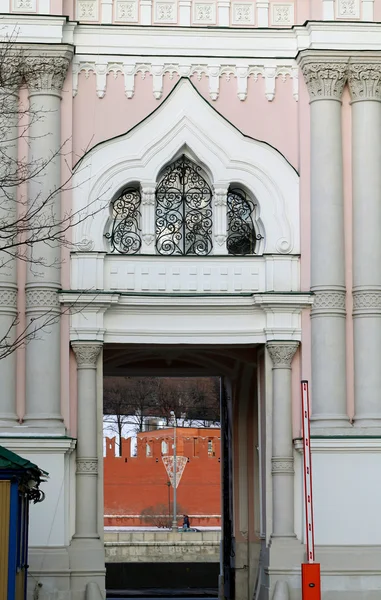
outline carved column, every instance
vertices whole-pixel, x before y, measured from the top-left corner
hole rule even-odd
[[[155,185],[152,184],[148,186],[142,184],[141,193],[141,233],[142,239],[141,254],[148,254],[152,255],[156,253],[155,244]]]
[[[0,190],[0,219],[2,232],[0,268],[0,371],[1,391],[0,414],[0,429],[16,425],[16,354],[13,350],[16,333],[15,321],[17,316],[17,267],[16,263],[17,247],[12,245],[17,242],[17,182],[14,174],[17,170],[18,152],[18,113],[19,85],[21,81],[21,74],[18,62],[16,57],[7,56],[0,67],[1,75],[0,100],[0,150],[2,159],[0,163],[0,177],[3,184]]]
[[[214,237],[215,241],[214,248],[214,253],[218,255],[223,255],[228,253],[227,248],[227,206],[227,194],[228,190],[227,187],[220,187],[216,186],[214,189]]]
[[[97,500],[98,459],[97,454],[97,431],[96,372],[97,362],[103,344],[95,342],[78,342],[71,344],[77,360],[77,372],[78,380],[77,435],[76,460],[77,466],[76,489],[76,519],[75,538],[98,538],[97,513],[98,509]]]
[[[273,391],[272,466],[273,496],[273,537],[294,537],[294,468],[292,430],[291,366],[292,359],[298,347],[298,342],[274,342],[267,343],[267,348],[273,363]]]
[[[310,96],[311,146],[311,291],[315,293],[314,304],[311,312],[312,346],[312,427],[336,427],[349,425],[346,406],[346,330],[344,229],[341,106],[342,93],[347,77],[347,58],[312,51],[301,52],[299,61]]]
[[[61,185],[61,118],[60,111],[61,93],[72,54],[71,47],[59,47],[56,52],[35,55],[29,53],[25,60],[24,72],[29,91],[30,124],[28,133],[29,137],[29,162],[34,175],[29,181],[28,190],[28,209],[33,216],[30,220],[30,235],[33,240],[29,257],[30,265],[27,271],[26,296],[27,321],[30,331],[36,330],[36,334],[26,346],[26,413],[25,422],[31,427],[43,428],[49,427],[61,432],[63,428],[60,406],[60,307],[57,293],[61,286],[61,245],[60,241],[61,217],[60,189]]]
[[[378,358],[381,346],[381,237],[380,233],[381,213],[381,53],[370,56],[363,56],[351,59],[349,67],[349,83],[352,101],[353,221],[353,292],[355,425],[360,426],[381,426],[381,405],[380,401],[381,379],[381,370]]]

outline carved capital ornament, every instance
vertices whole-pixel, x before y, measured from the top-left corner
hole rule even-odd
[[[381,101],[381,63],[350,63],[348,71],[348,80],[352,103],[361,101],[372,100]]]
[[[291,363],[294,355],[299,345],[298,341],[292,342],[273,341],[267,343],[267,348],[273,363],[273,368],[291,368]]]
[[[83,369],[96,368],[97,360],[102,348],[103,344],[95,342],[75,342],[71,345],[76,356],[77,364],[77,369]]]
[[[325,61],[319,62],[317,57],[316,61],[302,59],[301,64],[301,68],[309,93],[311,102],[318,100],[334,100],[341,101],[343,91],[347,78],[347,63],[338,61],[326,62]]]

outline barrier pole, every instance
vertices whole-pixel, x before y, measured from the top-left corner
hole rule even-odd
[[[302,580],[302,600],[321,600],[320,565],[315,562],[314,523],[313,504],[311,450],[310,433],[310,419],[309,396],[308,381],[304,380],[301,383],[302,405],[303,456],[304,472],[304,490],[307,552],[307,563],[301,564]]]

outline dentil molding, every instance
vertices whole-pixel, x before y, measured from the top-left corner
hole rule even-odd
[[[133,98],[135,89],[135,79],[138,75],[143,79],[150,75],[152,82],[152,90],[154,97],[158,100],[162,97],[164,76],[168,74],[171,80],[178,77],[190,77],[195,76],[199,81],[204,76],[208,78],[209,84],[209,96],[214,102],[219,96],[220,81],[222,77],[228,81],[233,78],[236,80],[236,92],[239,99],[243,101],[247,98],[248,81],[251,77],[256,82],[260,76],[265,80],[265,96],[269,102],[275,98],[276,79],[281,78],[284,82],[290,77],[293,83],[293,98],[298,101],[298,69],[294,60],[282,61],[278,64],[267,60],[251,63],[218,62],[203,64],[195,61],[190,58],[184,58],[181,62],[174,62],[169,58],[157,63],[148,58],[146,60],[142,58],[135,60],[131,57],[127,62],[125,58],[108,60],[104,58],[99,59],[74,57],[73,66],[73,96],[78,95],[79,75],[82,71],[87,79],[92,72],[96,77],[96,93],[99,98],[103,98],[106,93],[108,76],[113,75],[115,79],[120,72],[124,78],[125,95],[129,99]]]

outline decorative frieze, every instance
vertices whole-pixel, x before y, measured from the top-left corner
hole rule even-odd
[[[272,9],[272,24],[274,27],[287,26],[292,26],[294,23],[294,3],[274,3],[271,5]]]
[[[272,467],[272,474],[281,475],[294,475],[294,461],[292,457],[274,457],[271,459]]]
[[[210,64],[191,63],[191,60],[185,58],[181,63],[168,62],[154,63],[149,59],[145,62],[135,62],[131,59],[127,62],[109,62],[102,60],[81,60],[77,57],[73,64],[73,96],[77,95],[79,82],[79,74],[83,73],[86,78],[95,72],[97,96],[102,99],[106,94],[107,76],[111,72],[116,78],[120,73],[124,78],[125,96],[130,99],[134,96],[136,77],[140,76],[143,80],[150,74],[152,79],[152,90],[155,98],[159,100],[162,96],[164,79],[165,74],[172,80],[175,76],[184,77],[197,77],[198,81],[204,76],[208,78],[210,99],[214,101],[218,98],[220,81],[222,77],[229,81],[234,78],[236,82],[237,97],[243,102],[247,97],[248,81],[251,77],[256,82],[261,76],[265,83],[265,96],[268,101],[272,101],[275,97],[276,81],[279,77],[285,82],[289,77],[293,83],[293,98],[298,101],[298,69],[293,61],[283,62],[278,65],[266,60],[259,64],[224,64],[214,61]]]
[[[17,291],[15,288],[2,286],[0,288],[0,312],[9,312],[9,310],[16,311],[17,307]]]
[[[95,458],[78,458],[76,461],[76,473],[82,475],[91,475],[98,476],[98,460]]]
[[[33,287],[31,288],[26,288],[26,310],[28,313],[37,311],[41,312],[52,311],[60,312],[60,305],[58,293],[58,290],[53,288],[39,287]]]
[[[344,19],[356,19],[360,17],[360,0],[337,0],[337,17]]]
[[[346,295],[345,290],[314,290],[314,301],[311,313],[311,318],[323,315],[341,316],[345,317],[346,311]]]
[[[373,289],[367,290],[353,290],[353,316],[358,316],[381,315],[381,289],[377,290]]]

